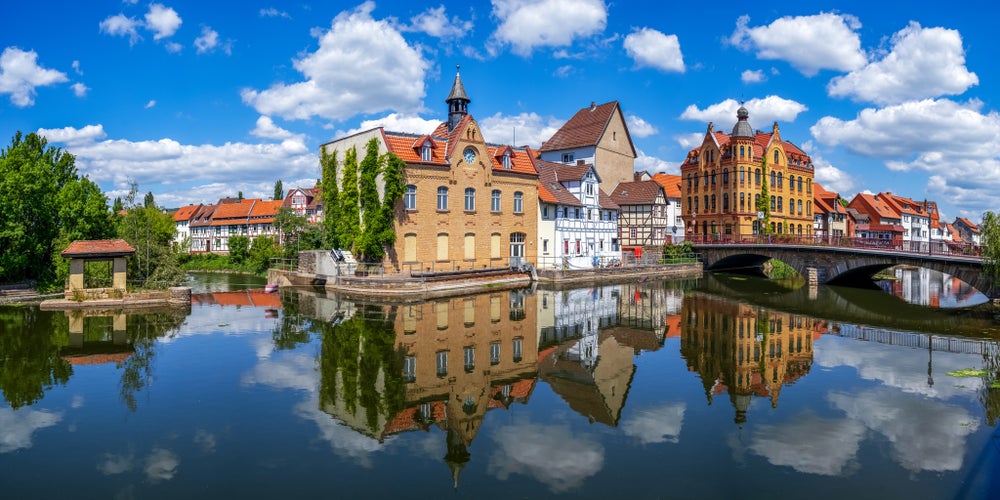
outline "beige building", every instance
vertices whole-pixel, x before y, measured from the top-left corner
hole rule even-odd
[[[585,163],[594,165],[600,180],[600,188],[607,193],[611,193],[619,182],[632,182],[634,174],[634,162],[637,155],[618,100],[599,105],[592,103],[589,107],[581,109],[548,140],[540,147],[540,159],[547,161],[574,164],[581,160]]]
[[[443,271],[476,269],[514,265],[524,262],[537,263],[538,175],[534,159],[535,153],[529,149],[487,143],[476,121],[466,110],[470,101],[457,74],[447,101],[449,108],[449,119],[429,133],[404,133],[387,131],[380,127],[335,140],[322,146],[327,153],[337,152],[338,161],[343,161],[345,151],[355,147],[361,160],[368,140],[376,139],[380,154],[393,153],[405,162],[406,191],[396,210],[395,228],[396,242],[387,252],[384,263],[405,271]]]

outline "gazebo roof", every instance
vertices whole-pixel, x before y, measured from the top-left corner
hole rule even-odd
[[[75,240],[59,255],[69,258],[113,257],[118,257],[131,255],[135,253],[135,249],[123,239],[114,239],[112,240]]]

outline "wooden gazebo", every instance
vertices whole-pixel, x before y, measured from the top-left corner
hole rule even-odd
[[[61,252],[61,256],[70,259],[70,273],[65,295],[65,299],[80,300],[87,298],[110,298],[123,296],[126,289],[126,257],[134,254],[136,250],[123,239],[112,240],[75,240],[65,250]],[[87,261],[112,261],[112,286],[108,288],[86,288],[84,279],[85,267]]]

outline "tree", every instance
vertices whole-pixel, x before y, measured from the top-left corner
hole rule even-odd
[[[358,169],[356,148],[352,147],[345,153],[344,170],[341,192],[339,196],[340,202],[340,212],[338,220],[339,224],[336,233],[340,239],[340,243],[343,248],[354,249],[355,239],[360,230],[359,196],[357,171]]]
[[[321,179],[320,184],[324,207],[324,217],[322,223],[330,248],[342,248],[342,243],[339,233],[341,213],[340,194],[337,177],[337,150],[327,154],[325,148],[321,148]]]
[[[274,200],[280,200],[284,199],[284,192],[282,182],[279,178],[274,185],[273,197],[271,198]]]
[[[986,211],[983,215],[983,221],[981,227],[981,243],[983,246],[984,270],[988,277],[995,283],[1000,283],[1000,216],[991,211]]]
[[[133,182],[129,193],[123,201],[127,213],[118,219],[117,235],[136,249],[136,253],[129,261],[128,274],[133,281],[138,281],[142,287],[164,288],[178,284],[184,279],[184,274],[178,266],[176,257],[171,248],[176,229],[172,216],[153,207],[136,204],[137,184]]]
[[[355,252],[359,254],[362,261],[375,261],[380,260],[384,254],[379,234],[380,226],[381,207],[376,182],[380,167],[381,160],[378,149],[378,140],[373,138],[366,145],[366,154],[360,165],[358,186],[360,211],[363,230],[355,238]]]
[[[112,209],[112,214],[115,215],[119,213],[124,210],[124,205],[123,205],[121,197],[120,196],[115,198]]]
[[[150,191],[145,195],[144,200],[144,208],[155,209],[156,207],[153,193]]]
[[[249,262],[256,272],[260,273],[264,272],[269,268],[271,259],[281,256],[281,250],[275,240],[270,237],[262,236],[254,239],[249,252]]]
[[[246,261],[249,256],[250,238],[244,235],[236,235],[230,237],[228,243],[230,261],[236,264],[241,264]]]
[[[770,201],[767,176],[767,159],[765,154],[762,160],[762,185],[760,193],[760,197],[756,205],[757,212],[762,212],[764,215],[763,219],[757,219],[760,225],[759,234],[767,235],[770,234]]]
[[[39,288],[63,287],[52,264],[58,254],[71,239],[95,239],[107,236],[107,200],[94,183],[78,175],[74,156],[57,148],[49,147],[45,138],[34,133],[26,135],[16,132],[9,147],[0,151],[0,258],[0,282],[24,280],[39,280]]]
[[[281,244],[284,248],[284,254],[286,258],[294,257],[301,248],[299,240],[300,236],[308,225],[307,217],[296,214],[292,209],[285,207],[281,207],[276,215],[274,224],[278,231],[281,239]]]
[[[238,191],[238,198],[241,202],[244,198],[242,191]]]

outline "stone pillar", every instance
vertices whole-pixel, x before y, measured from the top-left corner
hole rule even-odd
[[[191,287],[169,287],[169,296],[168,301],[173,304],[190,304],[191,300]]]
[[[74,290],[84,290],[84,259],[70,259],[70,269],[69,284],[67,290],[70,294]]]
[[[126,280],[126,269],[127,269],[125,257],[115,257],[113,260],[113,289],[125,292],[127,283]]]

